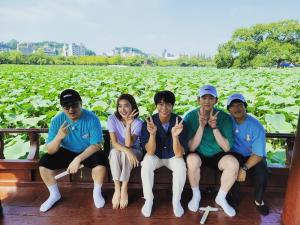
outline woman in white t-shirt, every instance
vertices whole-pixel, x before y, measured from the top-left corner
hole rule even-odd
[[[117,110],[114,114],[109,116],[108,119],[107,124],[110,136],[112,147],[109,156],[110,167],[115,186],[115,191],[112,200],[113,209],[121,208],[122,209],[128,205],[128,183],[131,170],[139,165],[139,162],[142,156],[142,150],[140,146],[139,137],[141,132],[142,122],[138,117],[139,113],[136,102],[133,96],[129,94],[122,94],[117,100]]]

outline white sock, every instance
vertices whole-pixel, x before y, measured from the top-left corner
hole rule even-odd
[[[141,210],[141,211],[145,218],[146,217],[150,217],[152,211],[153,201],[154,200],[146,200]]]
[[[49,210],[59,199],[60,201],[61,195],[59,191],[57,183],[53,185],[47,187],[50,193],[50,195],[48,199],[40,206],[40,210],[41,212],[45,212]]]
[[[236,211],[229,205],[226,199],[227,192],[224,192],[224,191],[220,189],[215,199],[215,202],[222,207],[224,211],[228,216],[232,217],[236,215]]]
[[[182,204],[181,206],[180,200],[173,200],[172,203],[173,207],[173,211],[176,217],[181,217],[184,213],[184,209],[182,208]]]
[[[198,186],[196,187],[192,187],[193,195],[193,196],[189,203],[188,202],[188,207],[190,211],[196,212],[198,211],[201,198],[201,193]]]
[[[101,190],[102,184],[98,184],[94,183],[93,196],[94,203],[96,207],[96,208],[100,208],[104,207],[105,201],[101,193]]]

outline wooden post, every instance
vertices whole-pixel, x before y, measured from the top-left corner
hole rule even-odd
[[[294,147],[291,164],[290,168],[289,173],[288,183],[286,192],[284,204],[282,217],[283,223],[285,225],[299,225],[300,223],[300,203],[299,205],[300,199],[300,112],[298,118],[298,123],[296,137]]]
[[[4,155],[4,133],[0,132],[0,159],[4,159],[5,158]]]
[[[27,159],[38,159],[39,153],[39,134],[35,132],[29,132],[28,135],[29,135],[30,147],[29,153],[27,157]]]

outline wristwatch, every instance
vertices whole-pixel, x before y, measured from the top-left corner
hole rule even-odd
[[[248,169],[249,169],[245,163],[242,167],[241,165],[241,169],[245,171],[246,173]]]

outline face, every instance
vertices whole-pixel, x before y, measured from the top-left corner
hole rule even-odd
[[[210,112],[213,108],[217,101],[217,97],[216,99],[214,96],[207,94],[205,95],[201,96],[203,97],[198,98],[198,103],[200,104],[201,108],[202,108],[206,111],[209,111]]]
[[[163,101],[159,102],[156,106],[156,108],[159,114],[159,118],[162,119],[166,120],[170,118],[171,113],[173,110],[173,105],[171,103],[167,103]]]
[[[62,106],[64,112],[71,120],[76,121],[78,119],[79,119],[81,112],[82,106],[80,101],[79,101],[77,102],[76,102]]]
[[[121,99],[118,103],[118,111],[119,113],[122,117],[123,118],[128,116],[132,111],[132,107],[129,101],[125,99]]]
[[[231,104],[229,108],[229,110],[231,114],[235,119],[240,120],[244,119],[246,115],[246,110],[245,105],[241,102],[235,102],[231,103]]]

